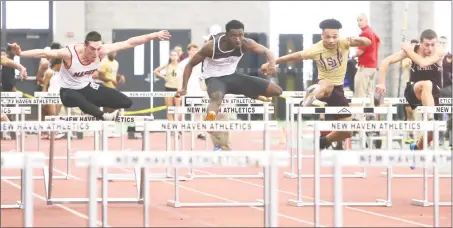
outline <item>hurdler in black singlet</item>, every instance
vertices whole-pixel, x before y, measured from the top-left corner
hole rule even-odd
[[[433,85],[432,92],[433,97],[435,105],[439,105],[440,90],[439,86],[442,79],[442,68],[436,63],[432,65],[425,67],[421,67],[413,61],[412,62],[409,81],[407,83],[406,88],[404,91],[404,97],[406,98],[407,102],[412,109],[418,108],[416,107],[422,105],[422,101],[418,99],[415,93],[414,86],[416,82],[423,81],[431,81]],[[414,52],[418,52],[419,45],[415,45]]]
[[[412,62],[410,74],[410,80],[411,84],[415,84],[416,82],[429,80],[430,81],[431,81],[433,85],[432,92],[434,98],[439,98],[440,96],[440,87],[442,79],[442,67],[437,63],[434,64],[423,68],[421,67],[413,61]],[[414,52],[418,53],[417,52],[419,48],[419,44],[414,47]]]

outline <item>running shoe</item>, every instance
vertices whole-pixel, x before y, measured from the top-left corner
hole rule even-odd
[[[205,121],[212,121],[216,120],[216,113],[213,111],[209,111],[206,116]]]
[[[418,143],[414,142],[412,143],[411,143],[409,147],[410,149],[411,150],[415,151],[416,149],[417,144]],[[416,168],[415,165],[415,164],[411,165],[410,167],[412,170]],[[415,155],[414,158],[415,160]]]
[[[301,106],[302,106],[306,107],[311,105],[315,100],[316,98],[316,94],[319,88],[319,85],[317,84],[315,84],[307,88],[306,93],[302,102],[301,101]]]
[[[221,151],[222,150],[220,146],[215,146],[213,150],[214,152]]]

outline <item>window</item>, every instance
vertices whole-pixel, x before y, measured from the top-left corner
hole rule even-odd
[[[49,29],[49,1],[6,1],[6,29]]]

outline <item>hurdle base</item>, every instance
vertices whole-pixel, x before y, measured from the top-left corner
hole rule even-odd
[[[5,176],[1,177],[1,180],[21,180],[21,177],[19,176]],[[70,178],[69,174],[68,176],[53,176],[52,180],[69,180]],[[44,180],[44,176],[33,176],[33,180]]]
[[[66,204],[82,204],[87,203],[89,202],[89,198],[53,198],[47,200],[47,205]],[[143,200],[135,198],[108,198],[108,203],[138,203]],[[102,203],[102,198],[97,198],[97,203]]]
[[[365,178],[367,177],[367,173],[360,172],[356,172],[352,174],[344,174],[340,176],[343,178]],[[293,179],[298,178],[298,175],[296,173],[292,173],[286,172],[283,175],[284,177]],[[322,174],[318,177],[323,178],[331,178],[334,176],[331,174]],[[312,174],[303,174],[302,173],[301,178],[312,178],[315,176]]]
[[[263,207],[264,203],[257,202],[251,203],[228,203],[224,202],[206,203],[183,203],[179,201],[172,200],[168,200],[167,202],[167,206],[174,207],[174,208],[191,207]]]
[[[392,172],[392,178],[422,178],[423,176],[423,174],[393,174]],[[440,173],[439,178],[450,178],[453,176],[449,174],[441,174]],[[381,172],[381,176],[385,177],[387,176],[387,172],[383,171],[385,172]],[[431,174],[426,175],[427,178],[431,178],[434,176]]]
[[[389,202],[382,200],[376,200],[376,202],[343,202],[342,205],[345,206],[373,206],[380,207],[382,206],[387,207],[391,206],[391,202]],[[288,205],[296,207],[313,206],[315,205],[314,202],[307,202],[296,200],[291,200],[291,199],[287,201],[287,203]],[[320,206],[332,206],[335,204],[332,202],[327,202],[323,201],[318,204]]]
[[[425,207],[430,207],[434,205],[434,203],[429,201],[423,200],[412,199],[411,204],[411,205]],[[441,206],[447,206],[451,207],[452,205],[452,203],[450,202],[439,202],[438,205]]]
[[[24,209],[24,204],[20,202],[22,201],[16,201],[16,204],[2,205],[1,204],[1,209]]]
[[[226,174],[222,174],[216,175],[218,174],[212,175],[199,175],[192,173],[188,173],[184,176],[186,176],[186,178],[194,179],[198,178],[205,179],[227,178],[244,179],[249,179],[258,178],[263,179],[264,177],[263,173],[254,174],[246,175],[242,175]]]

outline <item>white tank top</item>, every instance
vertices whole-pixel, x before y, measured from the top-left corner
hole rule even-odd
[[[90,82],[94,82],[92,78],[92,74],[99,68],[100,62],[99,58],[87,65],[82,64],[79,56],[76,51],[75,46],[78,45],[84,45],[82,44],[76,44],[72,45],[65,46],[67,47],[71,54],[71,65],[68,69],[62,64],[59,74],[59,84],[62,88],[77,89],[75,90],[81,89],[87,86]]]
[[[235,49],[226,51],[220,49],[220,41],[225,35],[225,33],[221,33],[214,36],[213,43],[213,51],[212,58],[205,58],[202,64],[202,74],[201,78],[205,79],[213,77],[220,77],[233,74],[236,70],[237,66],[243,55],[241,47],[236,47]]]

